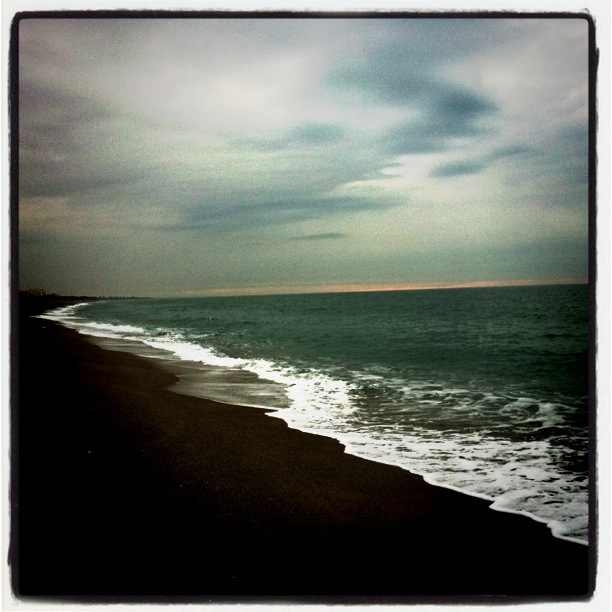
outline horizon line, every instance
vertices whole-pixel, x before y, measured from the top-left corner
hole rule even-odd
[[[438,290],[452,289],[524,286],[536,286],[582,284],[588,284],[588,277],[568,277],[556,279],[524,279],[481,281],[449,282],[397,283],[340,283],[325,285],[264,286],[252,287],[238,287],[184,290],[171,294],[164,294],[163,297],[220,297],[268,295],[294,295],[307,294],[387,292]]]
[[[564,277],[551,279],[518,279],[451,282],[385,283],[342,283],[318,285],[268,286],[193,289],[170,292],[160,292],[135,294],[95,292],[74,292],[68,293],[29,288],[17,290],[20,294],[32,291],[45,291],[42,295],[63,297],[116,298],[178,298],[201,297],[230,297],[276,295],[291,295],[389,292],[443,290],[481,288],[563,285],[588,285],[589,281],[588,277]]]

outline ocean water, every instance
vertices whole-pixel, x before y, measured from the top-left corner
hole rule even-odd
[[[143,343],[173,357],[212,366],[219,372],[251,371],[262,381],[278,382],[279,398],[253,389],[250,404],[279,407],[273,414],[297,429],[335,437],[346,445],[347,452],[404,468],[424,476],[427,481],[491,500],[493,509],[524,513],[547,524],[556,536],[587,543],[588,531],[588,414],[587,404],[588,290],[583,284],[423,291],[168,299],[131,299],[109,300],[63,308],[45,315],[89,335]],[[231,383],[221,397],[234,402]]]

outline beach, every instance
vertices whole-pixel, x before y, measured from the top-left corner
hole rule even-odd
[[[470,600],[574,599],[587,597],[594,586],[589,547],[553,537],[547,527],[524,516],[491,511],[486,501],[432,485],[406,470],[348,455],[337,440],[293,430],[271,411],[225,404],[171,391],[178,378],[153,360],[100,348],[83,335],[30,315],[50,305],[33,299],[21,307],[17,343],[12,366],[16,383],[12,400],[13,452],[12,470],[11,559],[14,591],[24,597],[124,600],[130,598],[225,600],[406,601],[443,601],[452,596]]]

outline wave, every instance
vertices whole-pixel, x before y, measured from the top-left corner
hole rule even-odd
[[[76,310],[81,308],[90,304],[90,302],[83,302],[57,308],[36,316],[38,318],[62,321],[62,322],[74,318]]]
[[[586,479],[558,469],[563,448],[535,435],[536,430],[563,426],[565,405],[533,398],[481,392],[435,382],[394,379],[379,373],[352,371],[348,380],[332,376],[316,368],[301,368],[267,359],[252,359],[226,356],[210,346],[205,346],[176,330],[86,320],[76,314],[87,302],[50,311],[39,317],[57,321],[86,335],[135,341],[168,353],[179,359],[223,368],[245,370],[256,374],[261,380],[283,384],[290,406],[269,414],[298,430],[335,438],[346,447],[346,452],[368,459],[400,467],[422,476],[429,483],[488,500],[492,509],[525,515],[548,526],[556,537],[586,544],[588,540],[588,491]],[[392,404],[375,395],[379,417],[375,418],[358,402],[366,390],[374,392],[383,384],[391,385],[397,397]],[[486,413],[492,409],[510,420],[505,429],[512,429],[515,440],[500,436],[501,426],[486,421]],[[457,430],[456,423],[478,420],[480,428]],[[435,422],[432,413],[438,410],[444,415]]]

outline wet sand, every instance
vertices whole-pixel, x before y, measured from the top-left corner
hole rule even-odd
[[[13,434],[11,540],[12,585],[18,596],[27,597],[125,600],[129,599],[271,601],[370,601],[523,600],[584,598],[593,590],[588,547],[556,539],[545,526],[522,516],[491,511],[487,502],[429,484],[405,470],[347,455],[338,441],[289,429],[283,421],[260,409],[235,406],[173,392],[178,377],[154,360],[98,347],[85,337],[51,322],[28,316],[46,304],[22,306],[13,366],[16,384],[12,405]]]

